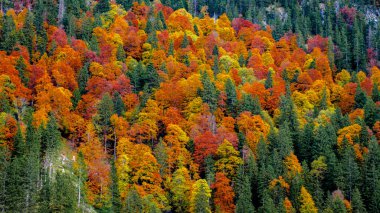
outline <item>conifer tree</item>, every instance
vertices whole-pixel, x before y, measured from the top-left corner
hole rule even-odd
[[[130,213],[142,213],[143,211],[143,205],[142,200],[135,188],[131,188],[129,191],[127,196],[125,200],[125,204],[123,210],[123,212]]]
[[[352,208],[352,212],[355,213],[365,213],[367,212],[364,206],[359,189],[357,188],[355,188],[353,193],[352,196],[351,204]]]
[[[34,16],[32,12],[30,11],[29,10],[25,19],[24,25],[22,31],[25,37],[25,44],[24,44],[28,49],[29,54],[32,55],[34,46],[33,44],[34,44],[33,40],[35,35],[34,18]]]
[[[181,44],[181,48],[185,48],[189,46],[189,41],[186,33],[185,33]]]
[[[201,75],[201,81],[203,85],[203,90],[200,90],[199,92],[203,101],[203,102],[208,104],[210,108],[210,111],[213,112],[216,110],[218,102],[219,92],[216,87],[214,83],[211,80],[207,72],[202,72]]]
[[[195,182],[193,186],[193,190],[191,194],[190,208],[190,212],[193,213],[211,213],[211,209],[210,207],[209,200],[211,197],[211,191],[208,184],[207,184],[206,180],[202,179],[200,179]]]
[[[225,86],[225,90],[227,98],[226,100],[226,104],[228,112],[232,117],[236,117],[237,113],[237,106],[238,102],[237,97],[235,85],[230,78],[226,81]]]
[[[372,91],[372,98],[375,103],[379,101],[380,101],[380,94],[379,87],[378,83],[374,83]]]
[[[2,49],[6,50],[8,54],[10,54],[17,42],[16,28],[15,23],[12,17],[13,16],[7,16],[7,15],[3,17],[4,21],[4,24],[1,31],[2,31],[2,41],[1,43]]]
[[[368,98],[364,106],[364,120],[367,125],[371,128],[372,128],[374,124],[380,117],[378,114],[378,111],[375,104],[371,98]]]
[[[110,9],[110,5],[109,0],[99,0],[99,1],[96,5],[94,9],[95,12],[100,13],[108,12]]]
[[[21,56],[20,56],[16,63],[15,69],[16,68],[18,70],[19,74],[19,76],[21,80],[24,85],[25,86],[27,87],[29,82],[29,78],[26,73],[26,66],[24,58]]]
[[[254,207],[252,204],[252,195],[250,182],[248,176],[244,174],[244,172],[242,166],[239,170],[237,179],[236,188],[237,199],[235,212],[238,213],[254,213],[255,211]]]
[[[273,74],[271,70],[269,70],[267,75],[267,79],[265,81],[265,88],[268,89],[272,88],[273,86],[273,81],[272,76]]]
[[[119,116],[123,114],[126,110],[126,108],[121,96],[119,92],[116,91],[113,96],[113,101],[114,109],[115,113],[119,115]]]
[[[360,85],[359,82],[356,89],[355,98],[355,108],[363,108],[365,106],[367,99],[367,97],[363,90],[362,90]]]

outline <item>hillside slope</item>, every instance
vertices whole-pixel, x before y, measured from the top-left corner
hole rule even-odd
[[[380,212],[380,108],[379,29],[364,14],[362,8],[355,9],[350,3],[339,2],[339,8],[330,7],[331,14],[322,23],[336,23],[332,28],[299,23],[296,19],[278,19],[278,15],[302,8],[308,20],[316,18],[315,11],[291,1],[273,6],[264,4],[260,7],[268,9],[263,20],[253,22],[230,14],[210,17],[206,9],[183,8],[175,10],[165,4],[177,7],[173,2],[133,3],[126,1],[101,1],[68,0],[64,1],[36,1],[29,5],[24,0],[12,5],[3,0],[1,21],[0,62],[0,210],[6,212],[273,212]],[[272,18],[270,10],[277,10]],[[288,27],[280,30],[279,25]]]

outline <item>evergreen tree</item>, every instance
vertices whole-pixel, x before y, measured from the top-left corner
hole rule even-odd
[[[209,185],[214,182],[215,174],[215,160],[211,157],[213,156],[209,155],[205,158],[204,162],[205,166],[205,177]]]
[[[378,118],[379,120],[379,117],[376,106],[372,99],[370,98],[368,98],[364,106],[364,120],[367,125],[368,125],[371,129]]]
[[[18,70],[20,79],[21,79],[21,81],[24,85],[25,86],[27,87],[29,82],[29,77],[27,75],[26,70],[26,66],[24,58],[21,56],[20,56],[16,63],[15,69],[16,68]]]
[[[273,76],[272,70],[269,70],[267,75],[267,79],[265,81],[265,88],[268,89],[269,89],[273,87],[273,83],[272,74]]]
[[[80,70],[77,78],[78,86],[78,88],[80,92],[82,95],[86,93],[86,89],[87,83],[90,77],[90,74],[88,68],[89,68],[89,64],[87,62]]]
[[[143,211],[143,205],[142,200],[136,189],[132,188],[133,189],[130,189],[125,200],[125,205],[122,212],[131,213],[142,213]]]
[[[46,154],[47,155],[51,155],[55,153],[57,151],[61,144],[61,134],[58,128],[58,125],[56,119],[53,115],[50,115],[49,118],[47,125],[46,123],[46,128],[43,129],[42,135],[42,139],[41,143],[42,145],[42,149]]]
[[[84,161],[84,157],[82,152],[80,151],[78,154],[77,166],[73,168],[75,168],[74,173],[78,179],[77,178],[77,183],[75,184],[77,187],[77,204],[78,208],[84,204],[85,190],[85,183],[87,180],[87,169],[86,165]]]
[[[77,207],[76,202],[75,204],[76,198],[75,188],[69,175],[65,172],[58,171],[56,175],[55,180],[52,187],[52,202],[49,212],[75,212]]]
[[[262,199],[262,205],[258,210],[259,213],[269,213],[278,212],[278,211],[275,205],[273,200],[270,195],[268,190],[265,190]]]
[[[2,40],[1,44],[2,48],[3,49],[9,54],[11,53],[13,49],[17,42],[17,36],[15,23],[12,17],[13,16],[8,16],[6,15],[2,18],[4,19],[4,23],[2,27]]]
[[[364,206],[361,196],[360,191],[359,192],[358,188],[355,188],[353,193],[352,196],[351,204],[352,208],[352,212],[355,213],[365,213],[367,212]]]
[[[260,103],[258,99],[258,97],[252,98],[253,97],[249,94],[243,94],[243,96],[241,101],[239,104],[239,113],[240,113],[244,111],[248,111],[252,113],[252,114],[259,115],[261,112],[261,108]]]
[[[210,207],[209,200],[211,197],[211,191],[208,184],[207,184],[206,180],[202,179],[200,179],[195,182],[193,186],[193,190],[191,195],[190,208],[190,212],[195,213],[211,213],[211,209]]]
[[[323,90],[322,96],[319,106],[320,104],[320,110],[326,110],[328,106],[327,103],[327,98],[326,85]]]
[[[34,44],[33,40],[35,35],[34,18],[34,16],[32,12],[30,11],[29,10],[25,19],[24,25],[22,31],[25,37],[25,44],[22,45],[25,45],[28,49],[29,55],[32,55],[34,46],[33,44]]]
[[[95,12],[99,13],[103,13],[107,12],[111,9],[110,6],[109,0],[99,0],[99,1],[96,5],[94,9]]]
[[[110,128],[111,124],[110,118],[114,112],[114,104],[111,97],[109,93],[105,93],[97,107],[98,111],[97,123],[100,127],[104,145],[105,150],[106,152],[107,144],[107,134]]]
[[[112,204],[112,208],[113,212],[118,213],[116,212],[121,212],[122,205],[121,204],[121,199],[118,186],[118,179],[115,166],[114,160],[111,160],[111,175],[112,183],[110,188],[112,197],[111,200]]]
[[[121,62],[125,62],[126,56],[125,52],[122,45],[119,45],[117,49],[117,53],[116,54],[117,60]]]
[[[199,90],[199,92],[204,103],[207,103],[210,108],[210,111],[213,112],[216,110],[218,104],[219,92],[216,87],[214,83],[215,82],[212,82],[208,74],[205,71],[201,73],[201,81],[203,85],[203,90]]]
[[[219,57],[219,50],[217,45],[215,45],[212,52],[212,55],[215,56]]]
[[[355,95],[355,108],[363,108],[365,106],[367,99],[367,97],[363,90],[362,90],[360,85],[358,82]]]
[[[380,101],[380,93],[378,83],[374,83],[372,91],[372,98],[375,103],[379,101]]]
[[[126,11],[130,8],[132,7],[132,3],[135,1],[132,0],[116,0],[116,3],[122,5]]]
[[[169,55],[173,56],[174,54],[174,44],[173,40],[170,40],[169,45],[168,56],[171,56]]]
[[[297,143],[295,143],[295,150],[298,157],[301,162],[304,160],[309,161],[311,160],[311,147],[313,143],[314,145],[313,139],[314,123],[312,122],[310,122],[305,125],[301,136]]]
[[[237,115],[237,107],[238,103],[236,91],[235,85],[230,78],[226,81],[225,86],[225,90],[227,98],[226,99],[226,104],[228,113],[233,117],[236,117]]]
[[[212,67],[213,73],[214,71],[214,75],[215,77],[218,73],[219,75],[220,70],[219,69],[219,58],[216,56],[214,56],[214,62]]]
[[[12,155],[11,161],[9,167],[8,165],[7,177],[5,181],[5,208],[7,212],[22,212],[27,207],[26,202],[27,191],[25,190],[28,186],[26,169],[27,163],[26,153],[27,153],[25,142],[19,126],[17,132],[14,138],[14,149]]]
[[[236,188],[237,188],[236,192],[237,196],[236,207],[235,212],[238,213],[254,213],[255,211],[254,207],[252,204],[252,195],[250,183],[248,176],[244,174],[243,168],[242,170],[241,168],[238,174],[237,183]]]
[[[189,44],[190,44],[186,33],[185,33],[181,44],[181,48],[185,48],[189,46]]]
[[[27,174],[27,198],[26,202],[28,206],[26,207],[31,210],[35,210],[37,205],[38,199],[38,186],[40,179],[40,163],[41,159],[40,158],[41,140],[40,134],[37,129],[33,125],[33,118],[30,110],[25,118],[27,126],[26,133],[26,139],[25,137],[26,145],[26,158],[28,159],[27,164],[25,169]]]
[[[344,148],[343,149],[341,164],[342,168],[342,172],[341,176],[342,178],[342,182],[338,181],[337,182],[338,188],[343,189],[349,199],[351,200],[353,191],[356,187],[359,187],[360,179],[360,172],[359,167],[356,162],[355,159],[355,153],[353,147],[348,143],[347,139],[344,139],[343,144]]]
[[[119,92],[116,91],[113,96],[113,101],[114,109],[115,113],[119,115],[119,116],[123,114],[126,110],[126,108],[121,96]]]
[[[365,47],[363,35],[363,29],[361,21],[358,15],[355,19],[353,29],[353,51],[354,67],[355,67],[357,71],[364,68],[365,64]]]

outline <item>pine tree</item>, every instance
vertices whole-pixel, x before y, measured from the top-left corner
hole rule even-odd
[[[259,115],[261,112],[261,108],[260,103],[257,96],[254,98],[249,94],[243,94],[243,96],[239,104],[239,113],[246,111],[248,111],[255,115]]]
[[[121,62],[125,62],[126,56],[125,52],[122,45],[119,45],[117,49],[117,53],[116,54],[117,60]]]
[[[341,163],[342,167],[342,172],[341,176],[342,178],[342,182],[338,181],[337,184],[340,189],[344,190],[345,193],[350,200],[351,200],[353,191],[355,188],[359,186],[360,180],[360,172],[359,167],[356,161],[355,160],[355,153],[353,147],[348,143],[347,139],[344,139],[343,144],[344,147],[343,150]]]
[[[195,182],[193,186],[193,190],[191,194],[190,208],[190,212],[193,213],[211,213],[211,209],[210,207],[209,200],[211,197],[211,191],[208,184],[207,184],[206,180],[202,179],[200,179]]]
[[[205,158],[204,162],[205,166],[205,176],[206,180],[209,185],[214,182],[215,174],[215,161],[211,155],[209,155]]]
[[[114,109],[115,113],[119,115],[119,116],[123,114],[126,110],[126,108],[121,96],[119,92],[116,91],[113,96],[113,101]]]
[[[111,9],[110,6],[109,0],[99,0],[99,1],[96,5],[94,9],[95,12],[100,13],[108,12]]]
[[[48,122],[42,133],[42,142],[41,140],[42,145],[42,149],[47,155],[51,155],[57,151],[61,144],[61,134],[58,128],[58,125],[56,119],[53,115],[50,115],[49,118]]]
[[[360,85],[359,82],[356,89],[355,98],[355,108],[363,108],[365,106],[367,99],[367,97],[363,90],[362,90]]]
[[[236,117],[237,113],[237,107],[238,103],[236,91],[235,85],[230,78],[226,81],[225,86],[225,90],[227,98],[226,99],[226,104],[228,113],[233,117]]]
[[[15,69],[16,68],[18,70],[20,79],[21,79],[21,81],[24,85],[25,86],[27,87],[29,82],[29,78],[26,73],[26,66],[24,58],[21,56],[20,56],[16,63]]]
[[[218,104],[219,92],[216,87],[214,83],[215,82],[212,82],[207,72],[202,72],[201,75],[201,81],[203,85],[203,90],[200,90],[199,92],[203,101],[203,102],[208,104],[210,108],[210,111],[213,112],[216,110]]]
[[[77,206],[75,202],[76,201],[76,197],[75,188],[69,175],[65,172],[58,171],[56,175],[55,180],[52,187],[52,200],[52,204],[49,211],[56,212],[75,212]]]
[[[368,98],[364,106],[364,120],[367,125],[368,125],[371,129],[378,118],[379,120],[379,114],[378,116],[376,105],[371,98]]]
[[[166,30],[167,28],[166,21],[164,15],[162,11],[160,10],[158,14],[158,17],[157,17],[160,22],[162,23],[162,27],[164,27],[161,29]]]
[[[355,67],[357,71],[364,68],[365,64],[365,50],[364,52],[365,47],[363,35],[363,29],[361,25],[362,24],[360,19],[358,15],[355,19],[353,29],[353,51],[354,67]]]
[[[105,93],[97,107],[98,111],[97,124],[100,126],[102,134],[105,151],[106,151],[107,147],[107,135],[110,128],[111,124],[110,118],[114,112],[114,105],[111,97],[109,93]]]
[[[5,208],[7,207],[6,202],[7,196],[6,198],[7,193],[6,189],[7,189],[6,183],[7,179],[7,173],[10,163],[7,158],[8,158],[9,152],[6,147],[0,147],[0,210],[4,212],[5,212]]]
[[[272,70],[269,70],[268,72],[267,79],[265,81],[265,88],[268,89],[272,88],[273,86],[273,81],[272,77],[273,73]]]
[[[175,206],[175,211],[178,212],[186,212],[189,208],[189,201],[190,187],[187,182],[185,175],[189,175],[187,169],[184,167],[182,167],[178,169],[173,173],[173,178],[171,182],[171,186],[170,190],[173,195],[172,198],[174,208]]]
[[[242,167],[238,173],[236,188],[237,199],[235,212],[238,213],[254,213],[255,211],[254,207],[252,204],[252,195],[250,182],[248,176],[245,175],[243,170]]]
[[[351,202],[352,210],[353,213],[365,213],[367,212],[364,206],[361,196],[360,191],[359,192],[358,188],[355,188],[353,193]]]
[[[86,93],[86,89],[87,83],[90,77],[90,74],[88,69],[89,65],[87,62],[80,70],[77,78],[78,86],[78,88],[80,92],[82,95]]]
[[[181,43],[181,48],[185,48],[189,46],[189,41],[186,33],[185,32],[183,39]]]
[[[118,179],[115,166],[114,160],[111,160],[111,177],[112,181],[111,188],[110,186],[112,196],[111,200],[112,204],[112,208],[113,212],[120,212],[122,207],[121,203],[121,199],[118,186]]]
[[[320,104],[320,110],[326,110],[328,106],[327,103],[327,96],[326,85],[323,90],[322,96],[319,106]]]
[[[132,7],[133,0],[116,0],[116,3],[122,5],[126,11],[130,8]]]
[[[32,12],[30,11],[29,10],[25,19],[24,25],[22,31],[25,37],[25,44],[22,45],[25,45],[28,49],[29,55],[32,55],[34,46],[33,44],[34,44],[33,40],[35,35],[34,18],[34,16]]]
[[[173,40],[170,40],[169,44],[168,55],[169,57],[170,55],[173,56],[174,54],[174,44]]]
[[[132,188],[133,189],[130,189],[125,200],[125,204],[122,212],[131,213],[142,213],[143,211],[143,205],[142,200],[136,189]]]
[[[257,210],[261,213],[267,213],[278,212],[278,211],[273,200],[270,195],[268,190],[266,189],[263,194],[262,201],[261,200],[262,206]]]
[[[313,137],[314,123],[312,122],[310,122],[305,125],[301,136],[297,143],[295,143],[295,150],[301,162],[304,160],[309,161],[311,160],[311,145],[314,144],[313,141]]]
[[[27,181],[27,175],[26,171],[27,161],[26,154],[27,152],[25,142],[23,136],[21,132],[20,126],[18,126],[17,132],[14,138],[14,148],[10,164],[8,167],[7,176],[5,183],[5,208],[7,212],[22,212],[26,207],[25,199],[27,194],[26,190],[28,182]]]
[[[216,75],[219,74],[220,70],[219,69],[219,58],[216,56],[214,56],[214,62],[212,67],[213,73],[214,71],[214,76],[218,76]]]
[[[219,50],[217,45],[215,45],[213,49],[212,54],[213,56],[217,56],[219,59]]]
[[[6,50],[6,51],[9,55],[12,51],[17,42],[17,36],[15,23],[12,17],[13,16],[7,16],[7,15],[3,17],[4,21],[4,22],[1,32],[2,30],[2,41],[1,43],[2,49]]]
[[[372,98],[375,103],[379,101],[380,101],[380,93],[378,83],[374,83],[372,91]]]
[[[378,163],[375,163],[380,161],[380,147],[376,139],[372,138],[368,146],[368,153],[365,157],[363,171],[364,175],[363,187],[364,187],[362,195],[366,203],[367,208],[368,212],[375,212],[380,210],[379,201],[380,203],[380,189],[379,185],[380,181],[379,182],[380,174],[380,167]]]
[[[28,159],[27,164],[25,169],[27,174],[27,187],[26,189],[28,194],[26,203],[28,204],[28,209],[32,210],[36,207],[38,200],[38,186],[40,179],[40,166],[41,158],[40,160],[41,139],[40,134],[37,129],[33,125],[33,120],[32,113],[29,111],[25,119],[27,124],[26,135],[25,142],[26,140],[26,150],[27,148],[26,158]]]
[[[80,151],[79,150],[78,156],[77,163],[74,168],[75,168],[74,173],[78,178],[75,185],[77,186],[77,205],[79,209],[83,204],[84,202],[85,192],[85,183],[87,180],[87,169],[86,165],[84,161],[84,157],[82,152]]]

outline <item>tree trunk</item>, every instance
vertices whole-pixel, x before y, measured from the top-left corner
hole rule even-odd
[[[65,11],[65,5],[64,0],[59,0],[59,6],[58,11],[59,9],[58,16],[58,23],[60,27],[62,27],[62,23]]]

